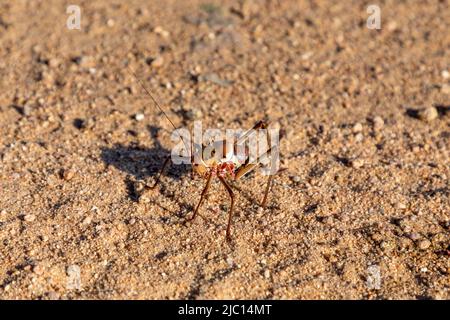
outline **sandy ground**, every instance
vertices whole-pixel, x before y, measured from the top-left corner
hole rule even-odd
[[[52,1],[0,1],[0,299],[225,299],[449,299],[450,157],[450,6],[448,1],[380,1],[382,30],[368,30],[366,6],[377,1],[163,1]],[[286,136],[281,142],[281,168],[274,184],[266,211],[258,208],[266,178],[257,173],[235,184],[237,198],[232,243],[224,241],[229,202],[227,193],[216,180],[201,211],[202,218],[186,223],[200,196],[205,180],[191,179],[189,167],[174,166],[154,193],[141,193],[142,186],[151,183],[165,156],[172,148],[170,123],[157,110],[125,66],[129,65],[165,107],[175,126],[190,126],[195,118],[203,121],[204,127],[246,129],[262,118],[280,126]],[[81,6],[81,30],[66,29],[66,6],[75,2]]]

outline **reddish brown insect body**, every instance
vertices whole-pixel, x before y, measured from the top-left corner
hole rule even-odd
[[[254,163],[249,163],[248,156],[242,163],[238,161],[233,152],[228,152],[225,142],[217,142],[224,146],[224,157],[217,157],[213,154],[209,159],[201,159],[201,163],[194,163],[194,155],[192,155],[192,164],[193,172],[206,179],[206,184],[202,192],[200,199],[192,216],[189,221],[195,219],[210,187],[213,178],[217,177],[229,194],[231,203],[229,211],[228,223],[226,233],[227,240],[231,240],[231,226],[235,196],[228,180],[238,180],[256,168],[261,164],[259,160]],[[269,175],[261,206],[265,207],[270,186],[273,176]],[[163,172],[169,163],[171,158],[169,156],[164,163],[162,168],[153,186],[146,188],[154,189],[157,185]],[[253,129],[249,131],[267,128],[267,124],[261,121],[256,124]],[[233,144],[233,151],[238,143],[242,143],[249,136],[245,134]],[[267,156],[272,151],[270,147],[260,158]],[[203,153],[204,147],[193,149]],[[268,135],[267,139],[270,140]]]

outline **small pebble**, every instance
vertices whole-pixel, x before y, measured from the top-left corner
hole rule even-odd
[[[291,176],[291,180],[296,183],[299,183],[301,180],[302,179],[298,176]]]
[[[74,121],[74,125],[77,129],[81,130],[88,129],[92,129],[95,125],[95,120],[93,119],[75,119]]]
[[[419,233],[415,232],[414,232],[410,234],[409,237],[410,239],[415,241],[416,240],[420,239],[420,237],[421,237]]]
[[[68,277],[67,282],[67,289],[72,290],[80,290],[81,288],[81,270],[79,266],[77,265],[71,265],[67,267],[66,272]]]
[[[356,142],[360,142],[364,140],[364,137],[362,133],[359,133],[355,135],[355,140]]]
[[[84,220],[83,218],[82,224],[87,225],[91,223],[92,222],[92,218],[90,216],[86,217]]]
[[[42,47],[40,45],[36,45],[32,47],[33,54],[34,53],[41,53],[42,51]]]
[[[402,210],[407,208],[407,206],[403,203],[397,203],[396,206],[397,208]]]
[[[407,234],[408,237],[411,238],[412,227],[411,226],[406,224],[404,224],[400,225],[400,226],[405,234]],[[417,239],[420,238],[420,234],[417,238]],[[418,235],[418,233],[415,234]]]
[[[450,72],[447,70],[443,70],[441,73],[442,77],[445,79],[449,79],[450,77]]]
[[[150,63],[152,67],[158,68],[163,66],[164,62],[164,60],[162,56],[159,56],[155,58],[150,62],[152,63]]]
[[[375,233],[371,236],[372,240],[376,241],[377,242],[382,241],[383,237],[383,235],[382,234],[377,232],[378,233]]]
[[[80,270],[80,267],[77,265],[69,265],[66,270],[67,275],[75,274],[79,274]]]
[[[384,121],[381,117],[377,116],[373,119],[374,127],[375,130],[380,130],[382,129],[384,125]]]
[[[224,87],[229,86],[232,82],[229,81],[225,79],[220,78],[216,73],[210,73],[203,75],[200,78],[199,76],[199,80],[212,82],[213,83]]]
[[[36,219],[35,215],[29,214],[27,216],[26,214],[23,218],[23,220],[27,222],[31,222],[35,221],[35,217]]]
[[[270,270],[266,269],[264,272],[264,277],[266,278],[270,278]]]
[[[358,169],[364,166],[364,161],[365,160],[357,158],[359,159],[354,159],[351,163],[352,167],[356,169]]]
[[[33,272],[38,275],[41,275],[43,272],[43,268],[39,265],[35,265],[33,268]]]
[[[161,36],[166,38],[167,37],[171,34],[166,30],[165,30],[160,26],[156,26],[153,30],[153,32]]]
[[[411,245],[411,241],[408,239],[403,238],[399,240],[399,246],[401,250],[407,250]]]
[[[308,60],[312,57],[314,53],[312,52],[306,52],[302,54],[301,57],[302,60]]]
[[[151,199],[150,198],[149,194],[148,193],[144,193],[139,196],[138,202],[142,204],[149,203]]]
[[[23,115],[26,116],[30,116],[33,110],[33,109],[30,105],[29,103],[26,103],[21,110]]]
[[[425,240],[420,241],[418,244],[419,249],[424,250],[428,249],[430,247],[431,243],[430,241],[425,239]]]
[[[374,290],[372,289],[379,290],[381,287],[381,271],[379,265],[369,265],[367,269],[367,273],[366,286],[370,289]]]
[[[353,127],[352,129],[353,133],[358,133],[362,132],[363,128],[362,124],[360,123],[356,123]]]
[[[432,240],[433,242],[434,243],[440,245],[438,244],[444,243],[446,242],[446,238],[444,234],[445,233],[439,233],[434,235]]]
[[[89,56],[81,56],[73,59],[73,61],[81,67],[83,68],[87,68],[94,67],[95,65],[95,60],[93,57]]]
[[[135,115],[135,119],[136,121],[140,121],[144,120],[145,117],[143,113],[139,113]]]
[[[387,26],[387,29],[390,31],[394,31],[396,30],[398,26],[396,21],[390,21]]]
[[[63,174],[63,179],[67,181],[71,180],[74,177],[75,173],[73,170],[69,169],[64,169]]]
[[[60,62],[60,60],[56,58],[51,58],[49,61],[49,65],[51,68],[55,68],[59,66]]]
[[[380,244],[381,249],[386,252],[389,252],[393,250],[395,246],[395,244],[393,242],[389,241],[382,241]]]
[[[323,223],[327,225],[331,225],[333,222],[333,218],[331,216],[327,216],[329,217],[325,217],[323,220]]]
[[[438,112],[436,108],[434,107],[430,107],[423,109],[418,112],[418,115],[421,120],[428,122],[430,122],[434,120],[438,117]]]
[[[187,110],[189,111],[185,112],[186,118],[190,120],[197,120],[202,118],[203,114],[203,112],[199,109],[193,109],[191,110]]]

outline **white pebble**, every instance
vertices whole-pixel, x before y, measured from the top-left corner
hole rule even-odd
[[[419,249],[424,250],[428,249],[430,247],[431,243],[430,241],[425,239],[425,240],[420,241],[418,245]]]
[[[355,141],[360,142],[364,140],[364,137],[362,133],[359,133],[355,135]]]
[[[438,112],[436,108],[434,107],[428,107],[419,111],[419,118],[424,121],[426,122],[430,122],[438,118]]]
[[[80,290],[81,288],[81,270],[79,266],[77,265],[70,265],[69,267],[68,265],[66,272],[68,277],[67,280],[66,286],[68,290]]]
[[[397,208],[400,209],[406,209],[407,206],[403,203],[397,203]]]
[[[23,217],[24,221],[28,222],[32,222],[34,221],[36,217],[34,215],[30,214],[26,215]]]
[[[84,220],[83,218],[82,224],[87,225],[91,223],[92,222],[92,218],[90,216],[86,217]]]
[[[136,121],[140,121],[144,120],[145,117],[143,113],[139,113],[135,115],[135,119]]]
[[[373,119],[374,124],[374,128],[375,130],[379,130],[383,128],[384,124],[384,120],[381,117],[377,116]]]
[[[363,129],[363,127],[361,123],[357,123],[353,126],[352,131],[355,133],[360,133]]]

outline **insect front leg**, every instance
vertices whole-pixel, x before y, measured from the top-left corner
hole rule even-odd
[[[229,215],[227,228],[226,233],[226,238],[229,242],[231,239],[231,225],[233,213],[234,201],[235,197],[231,187],[230,186],[224,178],[219,176],[219,179],[221,182],[225,187],[229,194],[231,202],[231,205],[229,211]]]
[[[206,184],[203,190],[198,204],[196,208],[192,217],[188,219],[187,220],[187,221],[191,221],[194,220],[198,213],[200,207],[209,189],[211,183],[213,172],[214,171],[211,171],[208,176]]]

